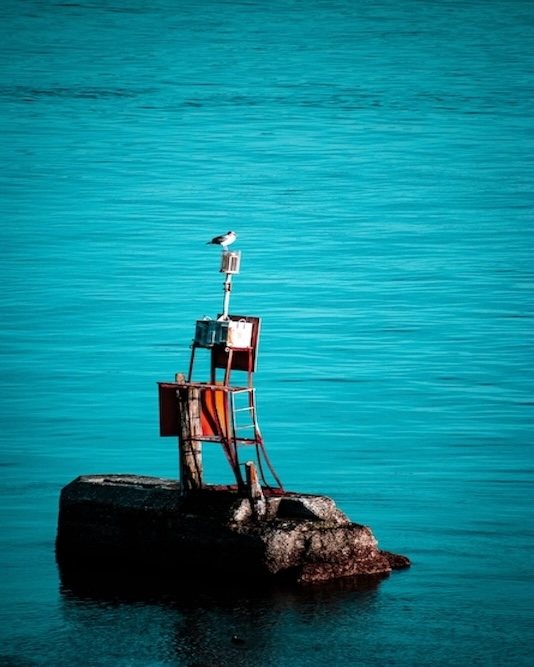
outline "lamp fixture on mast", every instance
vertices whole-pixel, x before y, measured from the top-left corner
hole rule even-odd
[[[218,319],[224,321],[228,319],[230,295],[232,284],[232,275],[239,274],[241,254],[240,251],[233,251],[223,250],[221,257],[221,265],[220,272],[226,274],[224,285],[223,310],[222,314]]]

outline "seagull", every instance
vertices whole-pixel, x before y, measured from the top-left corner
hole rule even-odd
[[[235,241],[237,237],[236,233],[230,230],[228,233],[214,238],[210,241],[205,244],[211,244],[220,245],[224,249],[229,245]]]

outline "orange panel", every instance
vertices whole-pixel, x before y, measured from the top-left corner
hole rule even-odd
[[[211,389],[206,389],[201,392],[201,420],[202,434],[206,436],[228,436],[228,399],[227,392],[223,390]]]

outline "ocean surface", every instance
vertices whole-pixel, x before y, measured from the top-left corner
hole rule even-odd
[[[0,204],[0,343],[0,667],[171,667],[528,666],[534,652],[533,495],[534,131],[534,4],[523,0],[33,0],[2,0],[0,11]],[[263,318],[257,377],[258,416],[270,458],[286,489],[329,495],[352,520],[370,526],[381,548],[409,556],[413,566],[372,585],[352,583],[301,590],[143,590],[143,586],[71,588],[62,581],[53,554],[60,489],[81,474],[122,472],[177,478],[176,441],[159,437],[157,383],[188,369],[195,320],[220,313],[223,296],[219,249],[205,242],[228,229],[237,231],[242,271],[234,278],[230,312]],[[219,450],[206,448],[206,481],[230,482],[230,471]]]

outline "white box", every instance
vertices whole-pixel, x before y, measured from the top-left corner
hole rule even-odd
[[[251,347],[252,339],[253,324],[244,320],[230,320],[228,323],[227,345],[232,347],[241,348],[246,348]]]

